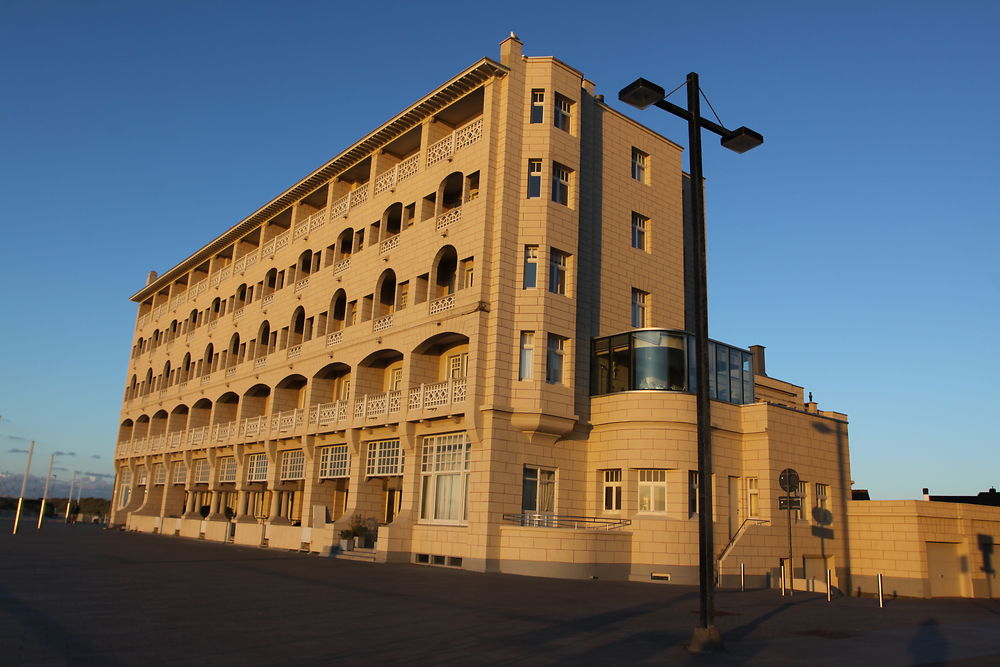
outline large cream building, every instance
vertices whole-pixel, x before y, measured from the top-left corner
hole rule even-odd
[[[114,522],[135,530],[329,554],[355,516],[379,527],[370,558],[516,573],[696,583],[698,558],[693,354],[686,324],[684,180],[680,147],[608,106],[580,72],[552,57],[526,57],[513,35],[502,43],[499,62],[484,57],[168,270],[133,295],[138,311],[117,443]],[[851,587],[847,528],[850,480],[846,417],[804,401],[802,388],[765,375],[762,350],[712,344],[715,535],[723,584],[743,573],[749,585],[775,584],[792,525],[795,575],[802,585],[822,588],[827,568],[841,588]],[[778,474],[786,467],[798,469],[803,508],[791,516],[778,510]]]

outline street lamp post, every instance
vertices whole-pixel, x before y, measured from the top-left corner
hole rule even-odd
[[[54,461],[56,455],[54,452],[50,457],[50,462],[42,495],[38,520],[37,526],[38,530],[42,527],[47,497]]]
[[[75,484],[76,476],[78,471],[74,470],[73,475],[69,489],[65,511],[65,522],[68,523],[68,519],[70,511],[70,505],[72,504],[72,500],[73,492]]]
[[[701,139],[701,129],[707,129],[721,136],[721,145],[740,154],[761,144],[764,137],[744,126],[732,131],[700,116],[700,91],[698,75],[692,72],[686,78],[687,109],[668,102],[663,88],[641,77],[618,92],[620,100],[642,110],[653,105],[688,121],[689,139],[690,207],[693,225],[692,243],[694,258],[693,266],[694,308],[693,333],[695,340],[698,470],[700,622],[691,639],[689,650],[697,652],[715,651],[722,648],[721,634],[714,624],[714,600],[715,576],[712,491],[711,486],[712,464],[711,413],[709,392],[708,343],[707,266]]]
[[[35,442],[31,440],[24,476],[22,480],[22,484],[17,506],[14,520],[12,534],[17,534],[18,529],[23,506],[24,497],[26,490],[28,478],[30,471],[31,463],[35,446]]]

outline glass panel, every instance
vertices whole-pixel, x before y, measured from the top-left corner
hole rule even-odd
[[[611,339],[611,363],[610,392],[628,391],[631,387],[630,376],[630,358],[628,340],[628,336],[617,336]]]
[[[591,380],[591,394],[595,395],[605,393],[610,390],[609,384],[610,376],[610,344],[608,339],[601,339],[594,341],[592,349]]]
[[[537,469],[525,468],[524,473],[522,492],[522,511],[536,511],[538,506],[537,503]]]
[[[737,404],[743,403],[742,380],[742,371],[741,354],[739,350],[730,347],[729,351],[730,367],[730,381],[731,401]]]

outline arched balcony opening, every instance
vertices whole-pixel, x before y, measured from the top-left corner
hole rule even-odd
[[[212,410],[212,402],[206,398],[201,398],[192,405],[188,420],[188,428],[191,429],[207,426],[210,422]]]
[[[262,293],[262,297],[268,296],[274,293],[278,288],[278,273],[276,268],[272,268],[266,272],[263,282]]]
[[[296,277],[298,281],[308,276],[313,271],[313,259],[314,253],[310,250],[305,250],[299,255],[296,266],[297,275]]]
[[[453,172],[443,179],[439,187],[438,194],[438,200],[440,203],[439,215],[461,206],[463,198],[463,186],[464,180],[462,172]]]
[[[310,387],[309,405],[330,403],[341,400],[345,400],[349,398],[351,378],[351,367],[343,363],[335,362],[325,366],[313,376]]]
[[[213,322],[219,319],[223,311],[222,308],[222,301],[218,296],[211,302],[210,309],[209,321]]]
[[[226,392],[216,400],[212,417],[212,424],[224,424],[235,421],[238,417],[239,397],[235,392]]]
[[[267,385],[261,384],[257,384],[246,391],[243,396],[240,409],[240,419],[263,416],[266,413],[268,400],[271,394],[271,389]]]
[[[149,436],[158,436],[162,435],[166,432],[168,419],[168,413],[164,410],[160,410],[155,413],[150,421],[150,427]]]
[[[414,348],[411,360],[411,379],[413,383],[434,383],[452,379],[464,379],[468,373],[469,337],[453,332],[444,332],[427,339]]]
[[[132,419],[125,419],[120,425],[118,435],[118,442],[126,442],[131,440],[133,435],[134,423]]]
[[[153,376],[151,368],[148,368],[142,385],[142,395],[148,395],[153,389]]]
[[[304,376],[297,374],[285,377],[274,388],[271,413],[276,414],[297,409],[303,406],[303,400],[308,382]]]
[[[136,419],[132,434],[132,438],[136,440],[147,437],[150,432],[150,425],[151,421],[148,415],[143,414]]]
[[[159,383],[159,388],[161,391],[167,388],[171,383],[171,365],[169,360],[164,363],[162,372]]]
[[[345,327],[346,323],[347,302],[346,293],[343,289],[338,289],[334,294],[331,300],[329,311],[330,314],[327,334],[340,331]]]
[[[169,332],[167,338],[167,342],[172,342],[178,336],[179,332],[179,323],[176,319],[171,322],[169,328]]]
[[[348,227],[339,234],[336,245],[337,253],[337,261],[342,261],[350,258],[353,252],[353,246],[354,232],[353,228]]]
[[[434,279],[433,292],[433,298],[437,299],[454,294],[456,287],[456,281],[458,265],[457,253],[454,247],[449,244],[440,249],[435,257],[432,268]]]
[[[179,383],[186,383],[192,376],[192,358],[190,352],[186,352],[183,358],[181,366],[179,369]]]
[[[186,405],[182,404],[175,407],[171,412],[168,418],[167,432],[172,433],[186,430],[188,426],[189,409]]]
[[[382,235],[381,240],[386,240],[399,234],[402,228],[403,212],[403,207],[400,202],[396,202],[388,207],[384,212],[382,218]]]
[[[376,289],[376,293],[378,296],[374,316],[377,318],[392,314],[395,310],[396,288],[396,276],[393,270],[387,268],[380,276],[377,282]]]
[[[240,336],[237,332],[231,338],[226,351],[227,358],[223,365],[226,368],[231,368],[236,366],[239,362],[240,349],[241,345],[240,340]]]
[[[206,376],[212,373],[214,369],[214,347],[212,343],[209,343],[206,347],[202,360],[201,376]]]
[[[161,341],[161,333],[159,329],[155,329],[151,337],[152,343],[150,350],[153,351],[158,347]]]
[[[391,349],[383,349],[369,355],[359,363],[356,372],[356,384],[355,395],[371,394],[401,389],[404,356],[401,352]]]
[[[245,307],[248,301],[248,288],[246,284],[240,284],[236,290],[235,297],[235,308],[237,311]]]
[[[257,336],[254,356],[259,359],[268,355],[273,349],[272,338],[276,339],[276,335],[272,337],[272,332],[268,321],[264,320],[259,327]]]
[[[305,322],[306,318],[304,308],[300,306],[293,311],[289,326],[288,347],[299,345],[304,341]]]
[[[197,328],[198,322],[198,309],[193,309],[190,313],[186,321],[187,325],[187,333],[193,332]]]
[[[135,398],[138,392],[139,383],[138,382],[138,375],[133,374],[126,389],[126,399],[129,400]]]

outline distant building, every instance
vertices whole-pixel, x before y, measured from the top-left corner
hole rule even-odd
[[[684,180],[679,146],[608,106],[580,72],[552,57],[522,57],[522,44],[513,36],[502,43],[500,61],[482,58],[173,267],[150,278],[134,296],[138,311],[116,451],[115,521],[133,530],[328,553],[356,518],[379,526],[369,558],[525,574],[696,583],[698,516],[692,337],[687,333]],[[743,565],[750,585],[774,585],[787,548],[788,513],[778,510],[778,473],[789,466],[798,470],[800,507],[790,516],[795,543],[793,570],[800,587],[823,588],[828,568],[836,585],[849,590],[848,508],[851,497],[847,418],[804,399],[802,387],[765,375],[763,349],[712,342],[715,540],[723,584],[735,581]]]

